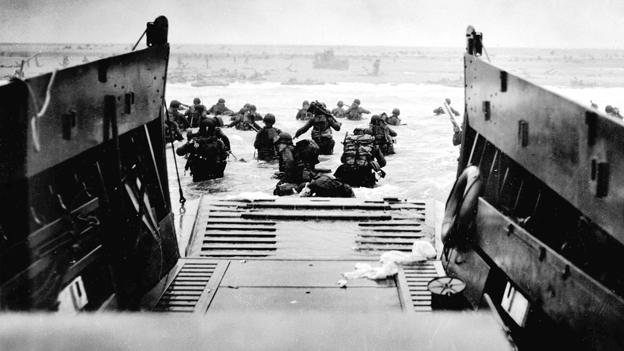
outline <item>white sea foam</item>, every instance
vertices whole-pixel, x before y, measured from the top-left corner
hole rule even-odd
[[[401,108],[401,118],[406,125],[393,127],[399,135],[395,145],[396,155],[388,156],[387,177],[379,181],[378,186],[373,189],[356,189],[356,196],[364,198],[377,198],[388,196],[413,199],[432,198],[439,201],[444,201],[454,181],[459,153],[458,147],[451,146],[452,128],[448,118],[444,116],[434,117],[432,111],[447,97],[451,98],[456,109],[462,110],[463,98],[463,89],[438,85],[414,84],[341,83],[328,85],[290,86],[277,83],[235,83],[227,86],[211,87],[192,87],[187,84],[172,84],[167,86],[167,98],[190,103],[194,97],[200,97],[203,103],[209,107],[220,98],[226,99],[226,105],[236,111],[246,103],[255,104],[261,114],[272,113],[277,117],[276,127],[294,134],[304,123],[295,119],[295,115],[303,100],[317,100],[326,102],[331,110],[339,99],[349,104],[356,98],[360,99],[363,107],[375,113],[389,112],[396,107]],[[271,177],[278,165],[259,167],[254,158],[254,132],[225,129],[226,134],[230,136],[232,150],[238,159],[243,159],[248,162],[238,162],[231,158],[226,170],[225,178],[191,185],[190,175],[182,176],[186,196],[192,198],[204,194],[214,197],[223,197],[250,194],[271,194],[276,181]],[[590,99],[599,104],[602,110],[608,104],[624,107],[624,88],[585,88],[581,89],[549,87],[554,91],[589,106]],[[336,144],[334,156],[320,163],[319,167],[335,169],[339,164],[339,158],[345,133],[368,123],[368,119],[359,122],[343,120],[341,131],[333,133]],[[168,150],[171,197],[176,201],[178,195],[171,152]],[[183,173],[184,159],[179,158],[178,166]],[[302,137],[309,137],[309,132]]]

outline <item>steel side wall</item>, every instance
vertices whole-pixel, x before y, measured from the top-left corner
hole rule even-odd
[[[619,241],[624,244],[624,151],[621,144],[624,139],[624,126],[621,121],[590,109],[511,74],[507,74],[507,91],[501,91],[501,70],[472,55],[465,54],[465,82],[466,116],[471,127],[511,158],[537,177]],[[596,195],[597,182],[592,177],[591,170],[592,160],[598,163],[608,162],[608,193],[603,198]],[[521,121],[528,123],[528,137],[526,146],[522,145],[519,128]],[[490,101],[489,121],[487,120],[483,101]],[[595,117],[588,123],[586,116],[588,112]],[[588,135],[594,127],[594,140]]]

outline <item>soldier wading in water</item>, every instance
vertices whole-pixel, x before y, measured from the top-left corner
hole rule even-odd
[[[295,133],[295,138],[299,137],[309,129],[312,128],[311,134],[312,138],[320,148],[320,154],[325,155],[329,155],[333,154],[333,150],[335,143],[332,136],[332,128],[337,131],[340,131],[341,123],[337,121],[334,117],[322,104],[316,101],[311,103],[308,112],[313,114],[313,117],[301,128]]]
[[[230,143],[228,138],[216,125],[216,121],[212,118],[206,118],[200,122],[199,131],[197,134],[189,133],[187,143],[176,150],[176,153],[180,156],[188,155],[188,160],[185,169],[190,169],[194,182],[223,177],[224,170],[227,164],[227,156],[230,149]]]

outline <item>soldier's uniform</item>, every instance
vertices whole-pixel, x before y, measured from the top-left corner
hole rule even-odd
[[[392,138],[397,136],[397,133],[386,125],[386,123],[382,120],[380,116],[376,115],[371,117],[370,128],[375,139],[375,143],[384,155],[394,154],[393,142]]]
[[[226,107],[225,104],[225,100],[223,99],[219,99],[217,103],[218,104],[213,105],[207,112],[208,114],[221,115],[229,115],[233,114],[233,111]]]
[[[298,110],[298,112],[296,116],[296,120],[308,120],[312,118],[313,116],[312,114],[307,111],[309,106],[309,102],[308,101],[304,101],[302,104],[302,109]]]
[[[360,101],[359,99],[355,99],[351,106],[345,111],[345,115],[347,119],[352,120],[361,120],[362,118],[362,114],[370,114],[370,111],[367,110],[361,107],[360,106]]]
[[[301,128],[296,132],[295,137],[297,137],[306,132],[312,127],[311,137],[317,143],[320,148],[320,153],[324,155],[332,155],[335,143],[332,136],[332,128],[337,131],[340,131],[341,124],[332,117],[324,115],[318,114],[311,119]]]
[[[230,149],[230,145],[229,140],[217,126],[214,119],[206,118],[200,124],[200,131],[196,134],[189,133],[189,141],[184,145],[177,149],[176,153],[181,156],[188,155],[188,159],[186,169],[190,169],[194,182],[223,177],[224,171],[227,164],[227,154]]]
[[[338,101],[337,106],[336,108],[331,111],[332,115],[337,118],[344,118],[346,114],[346,110],[344,109],[343,108],[344,105],[342,101]]]
[[[401,119],[399,118],[400,112],[401,111],[397,108],[396,108],[392,110],[392,115],[386,118],[386,123],[390,125],[394,125],[396,126],[401,124]]]
[[[254,148],[256,148],[258,153],[257,160],[271,161],[277,159],[277,151],[275,146],[275,142],[281,132],[280,130],[273,127],[275,120],[275,116],[271,114],[267,114],[264,118],[265,127],[264,127],[257,133],[256,138],[254,144]]]

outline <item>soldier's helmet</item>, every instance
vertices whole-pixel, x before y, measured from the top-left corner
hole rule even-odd
[[[309,102],[306,100],[304,100],[302,104],[303,107],[309,106]]]
[[[370,120],[370,124],[372,125],[376,125],[379,124],[382,120],[380,116],[378,115],[373,115]]]
[[[178,100],[172,100],[170,103],[170,107],[173,108],[180,108],[181,104]]]
[[[400,115],[400,110],[398,108],[394,108],[392,111],[392,114],[397,116]]]
[[[205,118],[200,122],[199,127],[199,131],[198,131],[200,136],[205,136],[209,133],[208,132],[214,129],[216,125],[216,121],[212,118]]]
[[[338,101],[337,104],[337,106],[342,107],[344,105],[343,101]]]
[[[225,100],[222,98],[221,97],[218,101],[218,103],[225,103]]]
[[[193,103],[194,105],[198,105],[201,104],[201,100],[200,99],[196,97],[196,98],[193,99]]]
[[[353,103],[359,105],[361,104],[359,103],[361,103],[359,99],[354,99]]]
[[[249,108],[249,110],[255,112],[256,110],[256,106],[254,105],[250,105]]]
[[[206,106],[202,104],[198,104],[200,105],[195,106],[195,111],[199,113],[205,112],[206,110]]]
[[[276,141],[276,143],[283,144],[292,144],[293,138],[292,140],[292,136],[289,133],[285,132],[281,132],[283,133],[280,133]]]
[[[451,99],[450,98],[446,98],[445,101],[446,103],[450,105],[451,103]]]
[[[275,123],[275,116],[272,114],[269,113],[264,116],[263,121],[265,124],[272,125]]]
[[[610,105],[607,105],[605,108],[605,112],[609,114],[611,114],[615,112],[614,108]]]

